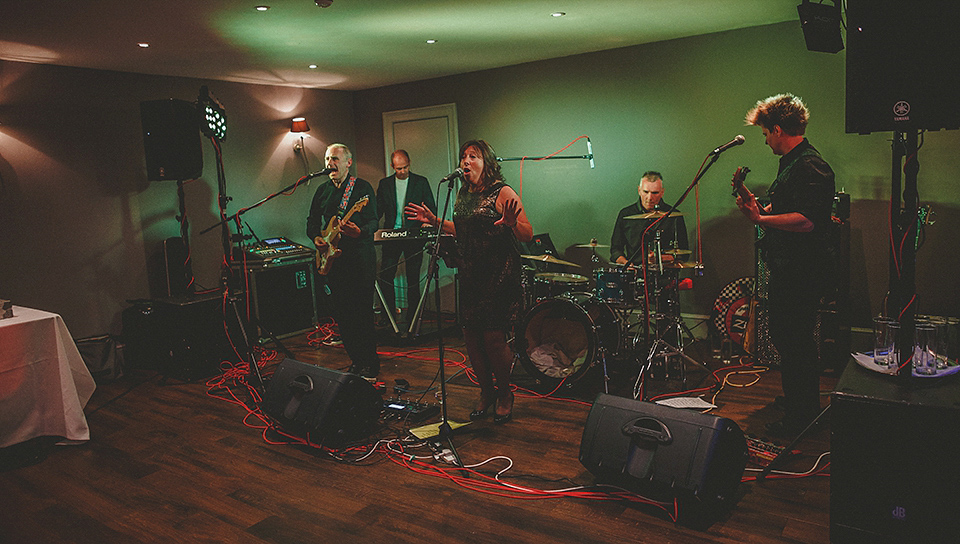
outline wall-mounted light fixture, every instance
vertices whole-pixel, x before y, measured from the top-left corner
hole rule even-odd
[[[292,119],[291,124],[290,132],[300,135],[299,142],[294,145],[294,149],[295,153],[300,155],[302,160],[303,160],[305,169],[309,172],[309,167],[304,149],[304,137],[303,133],[308,132],[310,129],[304,117],[296,117]]]
[[[300,153],[303,149],[304,142],[303,133],[308,132],[310,129],[304,117],[297,117],[292,119],[290,132],[300,134],[300,142],[294,145],[294,149],[296,153]]]

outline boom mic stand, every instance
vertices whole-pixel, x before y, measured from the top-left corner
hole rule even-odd
[[[714,163],[718,160],[720,155],[726,148],[722,146],[708,154],[709,162],[704,158],[704,163],[690,184],[675,204],[661,217],[656,220],[644,230],[639,248],[628,258],[627,263],[620,266],[625,269],[641,255],[643,255],[643,272],[646,273],[647,269],[646,247],[644,240],[647,230],[669,217],[686,198],[692,189],[697,186],[700,180]],[[649,369],[658,344],[666,345],[668,349],[694,364],[707,368],[704,364],[689,357],[679,349],[670,345],[661,338],[658,331],[657,338],[651,347],[646,364],[640,370],[634,392],[636,397],[640,391],[645,372]],[[649,297],[644,296],[643,334],[644,338],[649,338]],[[659,232],[657,232],[657,238],[655,259],[658,266],[658,274],[662,272],[662,257],[660,253]],[[742,144],[743,139],[737,136]],[[702,256],[698,255],[698,259]]]
[[[449,423],[447,411],[444,348],[444,342],[441,322],[441,297],[439,279],[440,238],[442,233],[443,217],[446,217],[454,184],[454,180],[450,180],[442,214],[438,216],[438,223],[433,238],[433,245],[430,252],[430,258],[428,266],[427,281],[422,296],[424,298],[432,280],[434,284],[434,292],[438,324],[437,331],[438,345],[441,421],[438,431],[438,438],[446,441],[453,455],[456,466],[460,467],[464,466],[457,451],[452,438],[453,430]],[[418,332],[423,318],[422,306],[421,310],[415,319],[416,329]]]
[[[230,263],[232,259],[229,231],[229,221],[235,221],[238,232],[235,239],[242,242],[244,238],[241,217],[245,213],[260,206],[270,200],[293,189],[302,182],[316,176],[312,174],[307,174],[280,191],[266,197],[251,206],[242,209],[228,217],[221,211],[221,216],[221,221],[210,226],[200,232],[201,235],[212,230],[217,227],[221,227],[224,244],[224,252],[223,269],[221,279],[224,300],[229,301],[233,308],[244,343],[244,349],[250,363],[250,373],[254,381],[254,388],[263,393],[264,389],[263,378],[243,320],[237,306],[237,299],[230,294],[230,287],[228,279]],[[220,191],[221,210],[225,207],[225,203],[229,200],[225,193],[226,186],[222,174],[218,172]],[[272,339],[283,352],[289,356],[289,352],[272,333],[269,334]]]

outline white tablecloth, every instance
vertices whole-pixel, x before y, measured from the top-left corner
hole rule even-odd
[[[14,318],[0,319],[0,447],[10,446],[40,436],[59,436],[71,441],[87,441],[90,437],[83,409],[95,389],[95,382],[85,365],[63,320],[59,315],[39,310],[14,306]]]

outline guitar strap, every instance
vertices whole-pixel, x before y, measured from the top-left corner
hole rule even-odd
[[[338,217],[343,218],[347,209],[349,200],[351,196],[354,186],[356,177],[350,176],[347,183],[343,196],[338,209]]]

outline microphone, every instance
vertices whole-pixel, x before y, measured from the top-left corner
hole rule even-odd
[[[719,147],[712,151],[709,155],[717,155],[730,148],[744,143],[745,139],[743,135],[737,135],[734,139]]]
[[[324,168],[322,170],[308,174],[305,181],[308,181],[316,177],[326,175],[334,171],[334,169],[330,168]]]
[[[439,182],[440,184],[447,182],[463,177],[465,173],[470,171],[468,169],[458,168],[453,171],[453,172],[446,176],[442,178]]]
[[[595,166],[594,157],[591,142],[588,137],[586,141],[590,168],[594,170]]]

